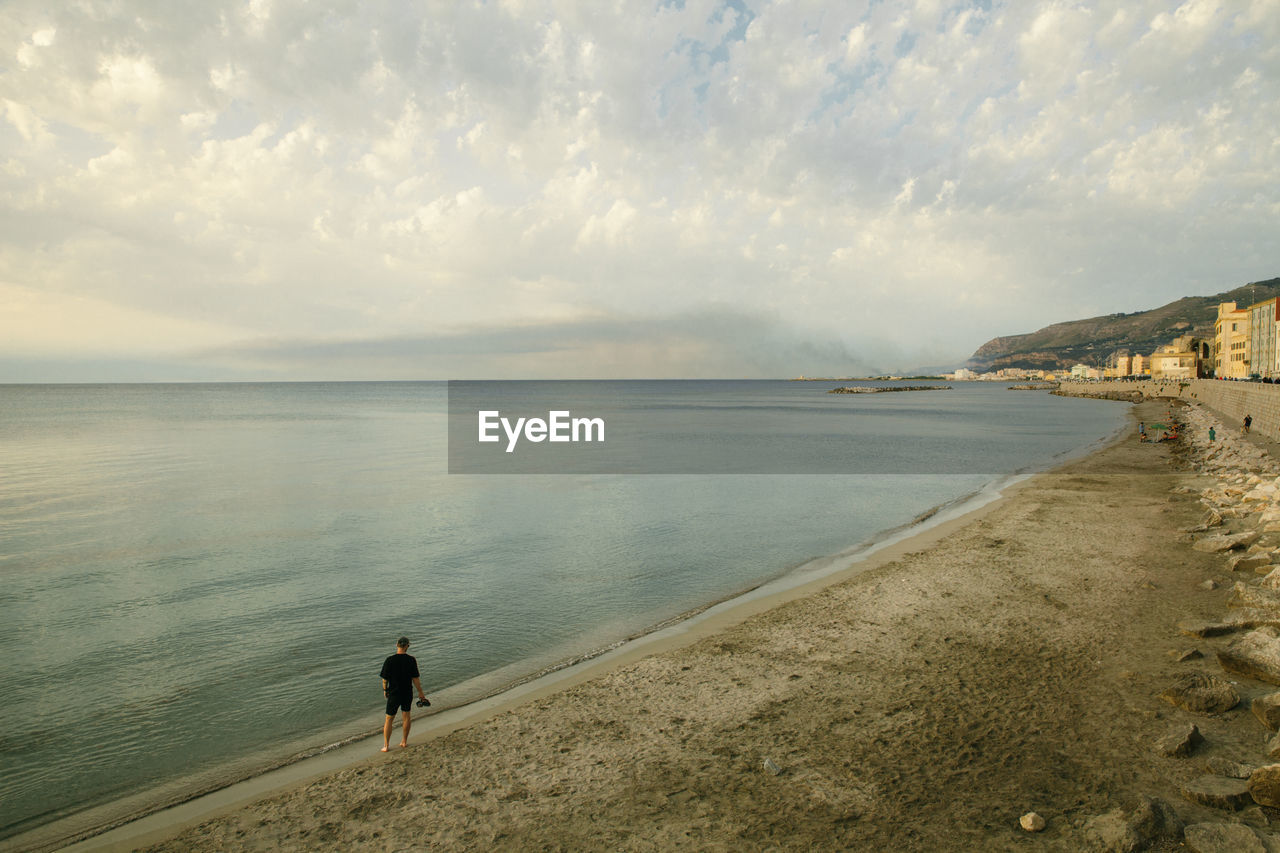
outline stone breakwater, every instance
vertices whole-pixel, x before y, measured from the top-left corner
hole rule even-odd
[[[835,394],[864,394],[898,392],[944,390],[951,390],[951,386],[928,385],[930,386],[848,386],[831,389],[826,393]]]
[[[1172,419],[1181,421],[1182,442],[1177,455],[1198,475],[1172,488],[1175,493],[1197,496],[1205,511],[1200,523],[1184,531],[1185,542],[1195,551],[1222,556],[1221,573],[1205,579],[1200,588],[1227,592],[1221,619],[1186,619],[1177,628],[1196,645],[1178,651],[1175,658],[1188,666],[1187,674],[1165,688],[1159,697],[1179,709],[1166,735],[1152,745],[1157,754],[1181,763],[1179,790],[1188,801],[1223,811],[1224,821],[1182,826],[1173,805],[1150,797],[1135,810],[1114,812],[1095,820],[1093,828],[1101,850],[1138,850],[1161,839],[1182,842],[1189,849],[1203,851],[1280,850],[1280,836],[1269,831],[1280,810],[1280,629],[1280,464],[1269,454],[1227,428],[1213,413],[1199,406],[1179,406]],[[1208,718],[1224,724],[1231,735],[1218,735],[1232,742],[1215,746],[1235,750],[1235,761],[1218,755],[1195,763],[1194,758],[1208,747],[1201,728]],[[1229,713],[1246,706],[1251,713]]]

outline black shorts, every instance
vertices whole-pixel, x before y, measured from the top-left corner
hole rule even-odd
[[[386,708],[386,715],[393,716],[397,713],[397,709],[404,712],[410,711],[413,698],[412,692],[408,692],[401,694],[389,693],[387,697]]]

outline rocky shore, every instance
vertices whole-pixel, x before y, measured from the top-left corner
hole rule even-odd
[[[997,505],[896,547],[790,600],[763,602],[563,690],[510,705],[467,727],[413,740],[410,748],[310,781],[195,826],[177,827],[154,850],[327,849],[362,850],[690,849],[709,850],[1279,850],[1280,764],[1274,732],[1280,721],[1280,591],[1274,564],[1280,544],[1280,472],[1265,452],[1225,429],[1208,442],[1209,415],[1181,404],[1147,401],[1135,407],[1131,436],[1103,450],[1027,481]],[[1138,442],[1137,421],[1181,420],[1178,442]]]
[[[1202,763],[1203,774],[1184,781],[1181,790],[1185,799],[1240,815],[1228,825],[1252,827],[1258,837],[1255,841],[1237,827],[1231,844],[1195,846],[1188,829],[1188,847],[1209,850],[1280,850],[1280,837],[1264,831],[1280,814],[1280,707],[1280,544],[1280,464],[1267,452],[1224,425],[1203,407],[1178,407],[1183,416],[1181,453],[1200,476],[1193,482],[1175,487],[1175,492],[1196,496],[1205,511],[1200,523],[1186,528],[1184,536],[1193,550],[1218,556],[1221,568],[1201,582],[1204,589],[1229,589],[1221,615],[1212,619],[1186,619],[1179,629],[1198,644],[1182,652],[1179,659],[1200,664],[1161,695],[1190,717],[1211,717],[1234,723],[1235,729],[1223,733],[1222,744],[1231,754],[1207,756]],[[1196,724],[1185,719],[1156,748],[1170,755],[1186,759],[1205,750],[1205,741]]]

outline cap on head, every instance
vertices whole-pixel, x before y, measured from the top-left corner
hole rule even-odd
[[[407,649],[410,645],[410,641],[407,637],[401,636],[397,642],[397,648],[403,648]]]

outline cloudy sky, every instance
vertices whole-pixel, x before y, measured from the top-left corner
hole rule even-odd
[[[1145,308],[1280,275],[1280,0],[907,2],[493,0],[488,2],[396,2],[6,0],[0,7],[0,381],[95,379],[322,379],[778,376],[894,371],[959,364],[985,340],[1079,317]]]

